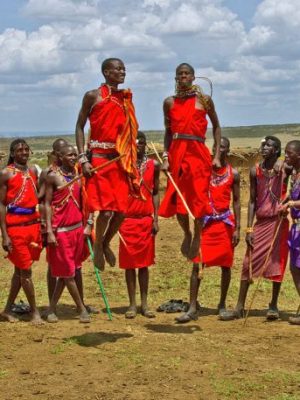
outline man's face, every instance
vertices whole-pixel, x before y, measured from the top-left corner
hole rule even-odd
[[[19,143],[14,149],[14,150],[12,153],[12,154],[14,161],[15,162],[22,165],[26,165],[28,161],[30,152],[29,146],[27,144]]]
[[[188,66],[183,65],[177,70],[175,79],[178,85],[182,87],[190,87],[192,84],[195,78],[194,74]]]
[[[142,136],[138,136],[137,141],[137,154],[140,155],[144,155],[146,147],[146,139]]]
[[[270,139],[268,139],[262,142],[260,150],[261,154],[264,159],[268,159],[272,157],[277,154],[276,146],[274,141]]]
[[[118,60],[113,60],[115,61],[111,61],[108,68],[104,70],[104,75],[106,79],[106,82],[110,84],[120,84],[124,83],[126,72],[125,67],[123,62]]]
[[[229,147],[228,142],[222,138],[221,140],[220,147],[220,157],[221,159],[225,159],[225,158],[228,154],[230,150]],[[215,152],[216,148],[214,144],[213,149],[213,154],[215,157]]]
[[[297,167],[299,162],[300,156],[300,154],[295,150],[294,146],[290,145],[287,145],[285,151],[285,160],[286,164],[292,167]]]
[[[69,168],[74,168],[77,161],[77,153],[74,147],[70,146],[67,147],[62,149],[62,151],[59,158],[60,158],[62,166],[71,169]]]

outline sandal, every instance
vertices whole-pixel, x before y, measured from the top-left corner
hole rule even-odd
[[[186,323],[191,321],[195,321],[198,320],[198,314],[197,312],[193,312],[189,313],[187,312],[175,318],[176,322],[179,323]]]
[[[56,323],[58,322],[58,318],[56,314],[55,313],[51,313],[47,315],[47,322],[50,323]]]
[[[136,318],[137,314],[137,311],[135,310],[130,309],[132,310],[127,310],[125,313],[125,318],[128,319],[132,319]]]
[[[279,318],[279,311],[277,307],[271,307],[269,303],[269,309],[267,310],[266,317],[267,320],[270,321],[278,320]]]
[[[146,309],[147,310],[142,310],[141,313],[144,317],[149,318],[155,318],[156,316],[154,312],[150,310]]]
[[[91,322],[91,318],[87,311],[83,311],[79,316],[79,319],[80,323],[89,323]]]

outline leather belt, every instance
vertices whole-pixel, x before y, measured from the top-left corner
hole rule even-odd
[[[80,222],[78,223],[70,226],[62,227],[58,227],[56,230],[57,233],[64,232],[68,232],[76,229],[83,226],[82,222]]]
[[[119,154],[117,153],[92,153],[92,158],[104,158],[110,160],[115,158],[119,156]]]
[[[205,141],[205,138],[203,138],[193,135],[188,134],[174,133],[172,137],[173,140],[189,140],[196,141],[202,143],[206,142]]]
[[[36,224],[40,224],[41,221],[39,219],[35,219],[33,220],[21,223],[9,224],[7,224],[7,228],[12,227],[17,227],[28,226]]]

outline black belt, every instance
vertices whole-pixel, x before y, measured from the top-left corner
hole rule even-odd
[[[115,158],[119,156],[119,154],[117,153],[92,153],[92,158],[104,158],[110,160]]]
[[[202,143],[206,142],[205,141],[205,138],[202,138],[194,135],[186,134],[174,133],[172,137],[172,140],[189,140],[196,141]]]

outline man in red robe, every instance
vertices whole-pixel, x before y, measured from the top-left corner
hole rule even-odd
[[[179,65],[176,69],[176,78],[177,89],[175,95],[167,98],[164,102],[165,135],[164,142],[164,159],[162,170],[169,170],[173,177],[195,219],[193,236],[190,229],[188,213],[171,182],[168,182],[167,190],[159,211],[159,215],[167,218],[176,214],[179,223],[184,233],[184,238],[181,248],[182,255],[190,259],[196,257],[199,253],[201,231],[203,224],[203,216],[210,213],[208,191],[212,165],[220,168],[220,143],[221,131],[216,111],[212,99],[208,96],[204,95],[199,87],[193,84],[195,76],[193,67],[185,63]],[[204,145],[207,126],[206,114],[210,119],[212,124],[215,143],[215,155],[212,163],[209,149]]]
[[[50,302],[49,313],[47,317],[48,322],[53,323],[58,321],[56,313],[56,306],[65,285],[68,289],[77,307],[79,314],[80,322],[89,323],[90,319],[88,312],[83,302],[83,297],[82,288],[78,288],[75,278],[77,270],[81,270],[82,262],[87,258],[88,254],[84,238],[84,225],[81,198],[81,181],[77,180],[70,185],[64,188],[65,185],[76,176],[76,170],[75,166],[77,159],[77,154],[73,146],[67,145],[60,150],[60,157],[61,165],[49,172],[46,181],[46,192],[45,203],[47,226],[47,241],[48,245],[47,250],[48,260],[50,267],[52,276],[57,278],[55,288]]]
[[[193,268],[190,281],[190,306],[188,311],[177,318],[177,322],[182,323],[197,319],[198,315],[197,308],[197,298],[200,284],[199,269],[199,262],[202,262],[204,267],[221,266],[221,287],[220,300],[218,306],[219,317],[226,311],[226,298],[231,279],[231,268],[233,264],[234,247],[239,243],[240,233],[240,177],[238,171],[234,169],[227,161],[227,156],[230,150],[230,141],[225,137],[221,137],[220,156],[221,168],[217,169],[213,168],[209,190],[209,197],[212,213],[204,217],[204,226],[202,231],[201,250],[201,256],[194,259]],[[231,212],[230,207],[231,197],[233,205],[233,213]]]
[[[139,131],[137,148],[138,152],[138,168],[140,173],[141,185],[141,192],[144,199],[139,199],[130,195],[129,200],[129,204],[126,216],[120,228],[121,237],[119,251],[119,262],[120,268],[125,269],[125,274],[130,305],[125,314],[125,318],[135,318],[137,314],[136,297],[136,269],[138,269],[138,278],[140,287],[141,299],[141,312],[145,317],[150,318],[156,317],[153,311],[149,310],[147,301],[149,278],[149,274],[148,267],[154,264],[155,250],[155,236],[158,231],[159,184],[159,177],[160,167],[158,162],[152,159],[148,159],[145,153],[146,141],[146,137],[144,133]]]
[[[42,249],[40,223],[40,216],[37,210],[38,203],[37,186],[37,171],[35,167],[29,167],[27,163],[28,162],[30,150],[28,144],[22,139],[15,139],[10,146],[10,155],[7,167],[0,172],[0,221],[2,237],[2,246],[4,250],[8,252],[7,258],[14,264],[14,272],[11,283],[10,291],[5,308],[1,315],[5,319],[10,322],[16,321],[11,311],[12,306],[22,286],[27,298],[30,308],[31,321],[35,324],[40,324],[42,321],[38,310],[36,304],[31,267],[34,261],[38,260]]]
[[[250,173],[250,197],[248,207],[248,226],[246,230],[246,236],[247,250],[244,258],[238,300],[235,310],[223,313],[220,319],[225,321],[243,317],[244,315],[244,308],[249,286],[253,278],[258,278],[263,277],[272,281],[273,290],[271,300],[266,315],[267,320],[275,320],[279,318],[279,313],[277,304],[288,256],[288,247],[287,243],[288,239],[289,223],[286,216],[280,218],[281,203],[285,196],[287,191],[287,182],[288,176],[283,164],[278,162],[281,152],[281,142],[277,137],[271,136],[266,136],[261,145],[262,162],[251,168]],[[255,216],[256,220],[253,226]]]
[[[99,211],[96,226],[96,238],[94,246],[95,264],[100,269],[104,269],[105,259],[111,266],[115,265],[116,259],[110,247],[111,240],[118,230],[123,220],[128,204],[128,198],[129,190],[133,191],[137,190],[136,151],[137,123],[132,102],[132,96],[130,90],[118,90],[118,85],[123,83],[125,78],[125,67],[123,62],[116,58],[109,58],[102,63],[102,72],[105,78],[105,83],[98,88],[85,93],[76,126],[76,141],[79,154],[79,163],[81,163],[83,172],[87,180],[86,188],[91,212]],[[88,145],[91,157],[90,162],[84,151],[84,127],[88,118],[90,122],[90,141]],[[118,161],[111,164],[104,169],[93,174],[92,169],[120,155],[123,157]]]

